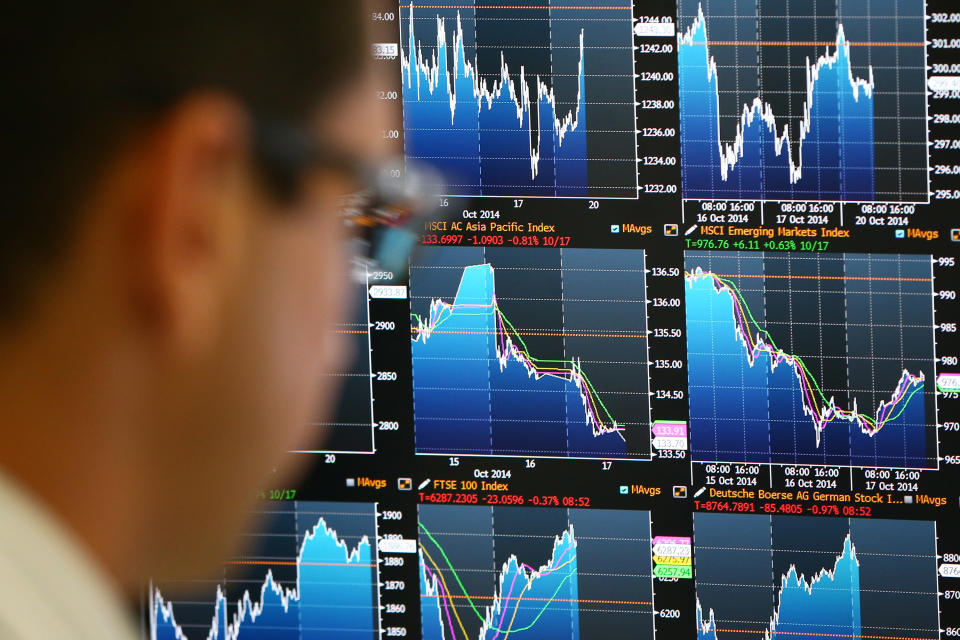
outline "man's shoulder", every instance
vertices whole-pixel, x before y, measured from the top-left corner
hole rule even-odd
[[[117,593],[83,548],[44,506],[0,469],[0,577],[0,638],[14,640],[49,640],[53,638],[69,638],[79,640],[129,640],[136,638]]]

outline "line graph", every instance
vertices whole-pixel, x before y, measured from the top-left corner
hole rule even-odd
[[[698,268],[686,276],[692,290],[698,288],[698,281],[709,280],[716,291],[726,293],[731,299],[737,335],[745,342],[747,362],[752,367],[760,357],[766,356],[771,362],[771,370],[783,365],[791,368],[799,381],[803,400],[804,412],[811,417],[815,430],[816,443],[819,447],[822,433],[833,420],[846,420],[854,423],[865,433],[876,436],[886,423],[900,417],[915,394],[924,388],[924,374],[914,375],[904,370],[890,400],[881,403],[874,416],[859,412],[854,398],[853,409],[847,410],[836,406],[835,400],[826,396],[807,366],[800,357],[789,354],[778,348],[769,333],[759,325],[745,303],[742,295],[731,280]]]
[[[939,637],[936,538],[934,523],[928,521],[847,519],[694,513],[698,640],[721,640],[755,635],[766,640],[795,638],[897,640],[933,640]]]
[[[680,30],[678,35],[683,195],[696,199],[823,200],[842,202],[885,201],[927,202],[929,196],[926,121],[927,112],[924,2],[850,0],[832,3],[798,0],[787,8],[771,3],[737,0],[721,3],[710,0],[679,0]]]
[[[924,468],[937,466],[935,424],[932,289],[932,265],[930,256],[884,256],[853,254],[825,254],[818,256],[692,252],[686,254],[686,287],[692,454],[693,460]]]
[[[405,152],[408,159],[432,165],[442,173],[448,195],[513,195],[563,197],[637,197],[637,184],[631,3],[593,0],[550,0],[546,2],[414,4],[402,7],[401,38]]]
[[[222,580],[209,583],[211,601],[169,599],[155,585],[150,588],[149,624],[151,640],[197,640],[215,638],[227,640],[250,637],[289,637],[370,639],[379,637],[377,594],[376,509],[373,503],[341,503],[298,502],[271,505],[260,515],[266,518],[266,528],[253,534],[256,550],[225,563]],[[181,590],[185,585],[167,584],[163,589]],[[196,580],[187,585],[193,591],[197,590]]]
[[[548,508],[423,505],[419,507],[420,552],[420,586],[422,637],[426,640],[491,640],[519,634],[533,638],[653,638],[653,601],[650,560],[649,516],[648,512]]]
[[[614,250],[533,250],[449,248],[425,253],[411,267],[411,330],[417,453],[649,459],[650,446],[644,263],[642,253]]]

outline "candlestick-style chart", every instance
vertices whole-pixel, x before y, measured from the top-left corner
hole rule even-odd
[[[425,640],[492,640],[516,635],[536,640],[592,639],[653,639],[653,597],[651,573],[650,517],[648,512],[550,508],[419,505],[420,592],[422,636]]]
[[[193,597],[188,600],[169,599],[165,589],[184,590],[184,585],[150,586],[149,624],[151,640],[235,640],[251,637],[371,640],[379,637],[376,517],[376,506],[371,503],[296,502],[270,505],[265,509],[265,528],[250,535],[255,542],[252,551],[225,563],[223,579],[209,583],[209,599]],[[197,580],[186,585],[191,592],[197,592]]]
[[[934,640],[939,637],[936,533],[933,522],[904,520],[830,519],[807,517],[694,513],[698,640],[722,640],[751,636],[769,640],[801,637],[822,640],[841,638],[908,638],[912,640]]]
[[[644,255],[642,251],[450,248],[422,252],[411,267],[412,349],[416,451],[423,454],[649,459],[650,444]]]
[[[929,196],[928,179],[925,3],[859,0],[833,3],[799,0],[785,6],[780,2],[680,0],[678,44],[683,193],[685,198],[720,199],[926,202]]]
[[[453,195],[511,195],[564,197],[637,197],[637,179],[632,4],[624,0],[524,0],[507,4],[465,2],[455,5],[408,5],[400,10],[405,154],[408,159],[436,167],[445,179],[444,192]]]
[[[686,252],[685,265],[691,448],[693,460],[887,467],[924,468],[937,467],[933,331],[933,288],[931,256],[921,255],[826,254],[807,256],[761,253]]]

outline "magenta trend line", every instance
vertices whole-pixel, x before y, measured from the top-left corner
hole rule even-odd
[[[455,630],[452,623],[452,616],[449,611],[448,602],[449,598],[443,587],[442,582],[424,562],[423,566],[429,578],[437,589],[442,597],[440,598],[443,604],[451,634],[452,639],[456,638]]]
[[[557,570],[558,565],[562,564],[563,557],[573,548],[567,547],[560,556],[553,561],[553,565],[549,568],[541,572],[526,563],[519,563],[521,568],[528,571],[532,574],[538,574],[542,576],[549,575]],[[492,640],[497,640],[500,634],[507,609],[507,605],[510,601],[515,583],[520,572],[514,574],[512,581],[506,596],[503,601],[503,606],[500,619],[497,624],[498,630]],[[570,533],[573,538],[573,529],[571,524]]]
[[[458,312],[474,310],[480,312],[472,315],[493,315],[493,329],[496,346],[496,356],[502,373],[511,359],[520,363],[535,380],[547,376],[573,383],[578,389],[584,408],[586,421],[595,437],[615,432],[624,440],[623,429],[612,417],[581,368],[578,358],[563,361],[543,360],[531,356],[522,338],[505,317],[499,308],[494,287],[489,303],[450,303],[438,298],[431,301],[428,317],[426,321],[417,315],[413,330],[413,341],[426,342],[445,322],[449,322]],[[469,269],[487,269],[493,272],[493,267],[489,264],[466,266],[458,290],[458,295]]]
[[[889,401],[881,402],[877,409],[875,418],[859,412],[855,397],[850,410],[837,407],[834,397],[827,398],[799,356],[789,354],[778,348],[767,331],[759,326],[734,284],[730,281],[697,267],[692,273],[688,272],[685,277],[689,287],[699,280],[709,279],[717,295],[727,295],[732,303],[736,338],[745,348],[748,364],[752,367],[762,354],[769,356],[771,372],[782,364],[792,368],[800,384],[804,411],[811,419],[815,428],[817,446],[820,446],[820,435],[829,423],[837,419],[856,423],[864,434],[873,437],[891,420],[898,417],[915,393],[922,391],[925,379],[922,370],[917,376],[904,369]]]

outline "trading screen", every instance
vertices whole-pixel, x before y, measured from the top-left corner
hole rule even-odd
[[[192,581],[192,597],[180,599],[182,584],[149,584],[144,596],[143,632],[151,640],[282,638],[541,640],[688,638],[692,640],[936,640],[960,635],[960,11],[950,0],[459,0],[446,4],[416,0],[369,13],[380,102],[397,117],[382,139],[410,166],[430,168],[438,213],[418,228],[418,246],[401,271],[366,267],[354,281],[354,317],[338,329],[354,345],[354,362],[326,379],[344,390],[340,409],[312,425],[323,449],[289,453],[311,469],[300,486],[264,485],[244,553],[227,561],[219,578]]]

